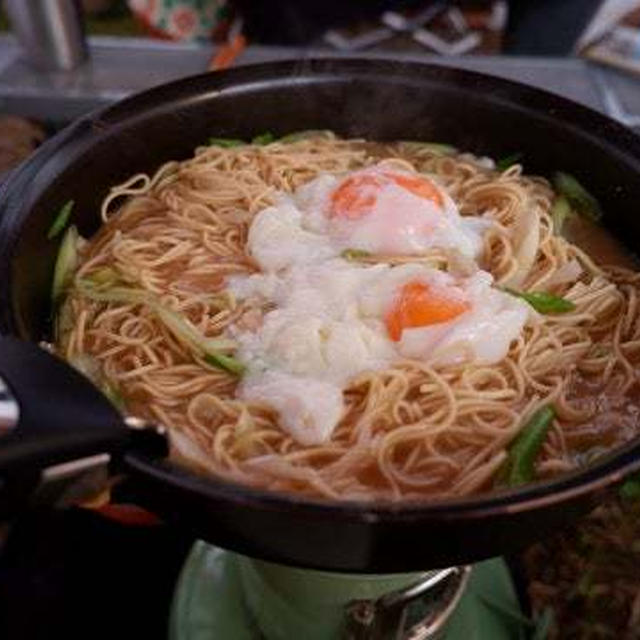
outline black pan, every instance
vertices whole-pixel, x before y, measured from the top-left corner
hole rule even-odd
[[[77,122],[42,147],[6,184],[0,198],[0,331],[34,342],[48,334],[50,321],[49,294],[56,243],[46,239],[46,232],[58,208],[71,197],[76,201],[75,218],[84,237],[92,234],[98,227],[98,204],[112,185],[139,171],[150,172],[168,159],[185,159],[211,135],[248,138],[267,129],[277,135],[303,129],[330,128],[343,135],[385,139],[413,139],[450,143],[477,154],[498,157],[523,151],[527,171],[547,175],[560,168],[571,172],[588,185],[606,209],[605,224],[632,249],[640,248],[640,142],[631,132],[602,115],[543,91],[471,72],[417,64],[335,59],[260,65],[190,78],[143,93]],[[41,430],[28,447],[32,464],[44,465],[60,459],[108,450],[114,452],[115,468],[129,475],[140,503],[213,543],[250,555],[285,563],[340,571],[395,572],[459,564],[514,551],[571,521],[591,505],[603,489],[640,467],[640,438],[581,471],[512,491],[461,499],[399,505],[330,502],[262,492],[210,478],[198,477],[167,462],[162,452],[145,439],[133,438],[115,416],[102,412],[101,435],[63,405],[72,401],[82,383],[77,377],[69,382],[62,406],[64,439],[43,437],[48,413],[24,375],[13,388]],[[21,440],[16,436],[3,446],[4,484],[15,486],[16,470],[24,469],[9,449]],[[24,345],[5,340],[0,346],[19,365]],[[11,377],[9,361],[0,349],[0,375]],[[54,373],[38,375],[40,381],[63,374],[58,362]],[[30,365],[32,372],[54,364],[48,360]],[[27,434],[35,425],[24,423],[16,433]]]

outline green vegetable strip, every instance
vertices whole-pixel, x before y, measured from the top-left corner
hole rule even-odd
[[[78,258],[77,249],[78,242],[80,238],[75,226],[71,226],[63,236],[55,263],[51,295],[53,304],[57,305],[62,298],[64,293],[70,282],[77,265]]]
[[[405,144],[417,150],[421,150],[422,149],[427,150],[437,155],[451,155],[456,152],[456,148],[450,145],[445,144],[414,141],[404,141]]]
[[[275,136],[270,132],[266,132],[256,136],[252,139],[251,144],[258,145],[266,145],[271,143],[276,140]]]
[[[210,137],[208,143],[211,146],[216,146],[224,148],[229,148],[246,145],[247,144],[245,141],[238,139],[224,138]]]
[[[325,139],[329,139],[333,138],[333,132],[329,130],[304,130],[302,131],[294,132],[284,136],[278,140],[282,143],[292,143],[316,137],[321,137]]]
[[[555,200],[552,207],[551,212],[554,230],[557,235],[561,235],[565,220],[571,216],[573,212],[567,198],[563,196],[558,196]]]
[[[554,409],[550,404],[538,410],[528,421],[510,446],[506,466],[506,485],[513,487],[530,482],[534,476],[534,465],[555,416]]]
[[[82,295],[97,301],[131,304],[143,304],[152,310],[160,321],[179,339],[186,343],[197,352],[203,353],[213,359],[217,366],[233,373],[241,370],[233,363],[234,359],[221,353],[236,348],[236,342],[225,338],[209,338],[203,335],[187,320],[177,312],[162,306],[149,295],[146,291],[124,287],[98,288],[91,281],[84,280],[78,280],[76,284],[79,291]]]
[[[117,272],[110,267],[100,267],[88,274],[84,278],[85,281],[97,286],[115,285],[118,281],[119,277]]]
[[[370,257],[371,253],[365,250],[349,248],[341,251],[341,257],[348,261],[356,261],[363,258]]]
[[[523,156],[523,152],[518,152],[509,155],[497,161],[496,166],[496,171],[501,173],[505,171],[515,164],[519,163]]]
[[[244,365],[242,363],[232,356],[228,356],[223,354],[207,354],[203,357],[205,361],[213,366],[235,375],[240,376],[244,373],[245,369]]]
[[[626,500],[633,501],[640,500],[640,474],[636,474],[627,479],[619,488],[619,496]]]
[[[69,220],[74,204],[74,200],[69,200],[62,206],[48,231],[47,236],[48,239],[52,239],[59,235],[65,228]]]
[[[544,292],[521,292],[508,288],[504,288],[504,291],[518,297],[522,298],[527,302],[537,311],[544,314],[563,313],[569,312],[575,310],[576,306],[573,302],[564,298]]]
[[[602,212],[598,202],[580,183],[575,177],[570,174],[562,172],[557,172],[554,177],[553,183],[557,191],[568,200],[571,207],[580,214],[596,222],[601,218]]]
[[[155,311],[160,320],[178,337],[209,354],[218,355],[218,350],[228,350],[236,347],[236,342],[225,338],[208,338],[202,335],[194,326],[178,313],[170,309],[165,308],[154,302],[151,306]]]
[[[126,408],[126,405],[123,397],[119,390],[107,381],[102,384],[101,389],[103,393],[116,408],[122,412],[124,412]]]

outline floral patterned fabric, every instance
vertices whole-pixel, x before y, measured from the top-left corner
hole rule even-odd
[[[186,41],[197,40],[209,40],[213,38],[221,37],[228,23],[229,6],[226,0],[127,0],[132,11],[144,24],[151,33],[160,37]]]

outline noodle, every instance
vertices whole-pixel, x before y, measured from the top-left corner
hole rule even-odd
[[[610,447],[636,434],[637,417],[629,408],[640,362],[639,274],[620,266],[604,267],[554,231],[551,210],[554,194],[546,180],[524,176],[519,164],[500,174],[468,154],[443,156],[413,143],[384,144],[340,139],[326,133],[294,141],[232,148],[200,147],[190,161],[165,163],[153,176],[137,175],[111,191],[100,208],[104,226],[85,248],[63,312],[76,320],[58,339],[58,349],[72,363],[90,357],[99,376],[117,390],[128,412],[164,423],[176,438],[174,455],[207,472],[253,486],[344,499],[402,499],[467,494],[488,488],[506,456],[506,449],[528,417],[540,407],[554,401],[557,416],[537,464],[538,476],[572,468],[594,443],[594,430]],[[485,235],[481,266],[493,275],[497,284],[527,290],[547,290],[576,304],[571,313],[543,316],[535,325],[527,325],[505,359],[493,366],[470,364],[437,368],[418,361],[399,361],[386,370],[360,373],[344,390],[345,412],[329,442],[303,447],[278,425],[277,416],[268,406],[246,403],[234,397],[237,379],[209,363],[161,319],[163,313],[180,312],[205,339],[220,337],[232,322],[249,329],[260,324],[260,312],[224,291],[227,276],[253,273],[257,268],[244,249],[252,216],[272,203],[277,192],[290,192],[324,172],[336,174],[380,163],[435,175],[465,215],[484,215],[495,223]],[[148,297],[121,302],[96,300],[84,294],[80,281],[116,274],[119,282]],[[436,252],[411,261],[441,264],[448,256]],[[407,262],[407,256],[371,256],[366,261]]]

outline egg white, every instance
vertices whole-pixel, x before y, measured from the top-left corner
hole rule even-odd
[[[490,365],[504,358],[512,341],[518,336],[530,313],[527,304],[492,287],[492,275],[479,270],[463,279],[417,263],[393,267],[383,263],[370,266],[348,262],[339,256],[346,247],[378,252],[413,253],[435,248],[455,249],[465,256],[476,257],[482,245],[482,225],[460,216],[452,200],[443,192],[445,205],[442,211],[433,212],[429,203],[397,187],[379,195],[375,210],[359,221],[337,221],[326,215],[330,194],[341,178],[324,174],[256,215],[248,235],[248,250],[262,271],[247,277],[231,277],[228,288],[239,298],[250,298],[270,304],[256,332],[232,326],[230,330],[239,344],[238,357],[248,367],[237,394],[246,401],[265,404],[278,412],[281,426],[303,445],[319,444],[329,439],[344,410],[342,390],[357,374],[387,368],[403,358],[412,358],[439,365],[453,364],[468,361]],[[470,302],[468,310],[447,322],[404,330],[398,343],[389,339],[384,317],[404,284],[417,281],[456,292]]]

